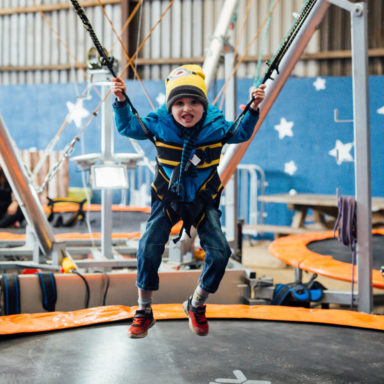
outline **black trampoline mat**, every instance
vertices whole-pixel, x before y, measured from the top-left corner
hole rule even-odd
[[[343,384],[384,383],[384,332],[334,326],[278,322],[229,320],[210,321],[210,334],[205,337],[196,336],[189,330],[187,321],[158,321],[145,339],[131,339],[127,337],[128,323],[111,324],[53,332],[0,338],[0,371],[1,383],[113,384],[203,384],[226,383],[251,384],[310,384]]]
[[[352,253],[349,247],[346,246],[336,239],[332,238],[318,241],[314,241],[307,244],[307,248],[316,253],[323,255],[330,255],[336,260],[343,262],[350,263],[352,262]],[[384,236],[380,235],[373,235],[372,238],[373,267],[373,269],[380,270],[380,266],[384,266]]]

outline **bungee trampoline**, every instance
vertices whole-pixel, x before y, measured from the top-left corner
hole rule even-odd
[[[135,308],[116,306],[94,308],[74,312],[13,315],[0,318],[1,329],[0,346],[2,357],[0,364],[2,383],[108,383],[203,384],[226,383],[256,384],[345,383],[382,383],[384,379],[384,317],[348,311],[267,306],[221,305],[207,304],[207,315],[210,320],[210,334],[206,337],[198,337],[189,330],[185,315],[180,304],[168,305],[154,305],[154,312],[157,322],[145,339],[131,339],[127,337],[128,321],[132,318]],[[71,328],[90,324],[95,325],[79,328]],[[61,326],[69,329],[57,331]]]
[[[292,235],[278,239],[272,242],[269,248],[270,253],[275,257],[287,264],[299,269],[339,280],[348,281],[352,281],[352,253],[350,249],[339,242],[334,236],[332,230],[327,232]],[[373,264],[372,277],[372,285],[376,288],[384,289],[384,278],[380,270],[381,266],[384,266],[384,229],[376,229],[372,231]],[[356,270],[354,274],[356,281]]]

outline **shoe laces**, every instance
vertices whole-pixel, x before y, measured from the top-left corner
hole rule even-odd
[[[197,323],[202,324],[206,323],[205,311],[205,307],[194,307],[193,310],[193,312],[195,316]]]
[[[137,327],[142,327],[144,325],[145,321],[149,319],[144,315],[135,315],[133,319],[132,326]]]

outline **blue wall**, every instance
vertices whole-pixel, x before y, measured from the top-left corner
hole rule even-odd
[[[335,123],[334,118],[334,109],[339,109],[339,119],[352,119],[352,81],[350,77],[342,78],[327,77],[322,79],[308,78],[302,79],[290,78],[284,87],[241,162],[257,164],[265,170],[268,184],[266,193],[286,193],[293,189],[299,193],[325,193],[334,194],[338,186],[342,194],[354,194],[354,162],[349,160],[354,158],[353,147],[349,149],[348,144],[353,142],[353,123]],[[76,95],[85,88],[85,84],[54,84],[50,85],[21,85],[0,87],[0,112],[12,136],[21,150],[33,147],[44,149],[62,125],[68,113],[67,102],[76,103]],[[372,188],[373,196],[384,196],[384,157],[383,153],[384,143],[384,77],[375,76],[370,78],[370,112],[371,134]],[[73,154],[100,152],[100,113],[86,129]],[[138,81],[128,83],[128,93],[139,112],[143,115],[151,111],[151,107]],[[277,204],[272,204],[267,207],[268,216],[266,222],[277,224],[288,224],[292,213]],[[80,130],[72,121],[64,129],[56,148],[63,149]],[[158,97],[164,90],[163,82],[145,81],[144,86],[155,104]],[[238,100],[244,104],[248,98],[248,90],[253,80],[241,79],[238,83]],[[84,108],[91,112],[97,107],[100,101],[99,95],[93,90],[90,98],[83,101]],[[129,142],[115,134],[115,152],[132,152]],[[81,176],[75,164],[70,164],[70,186],[81,186]],[[329,153],[335,148],[337,139],[346,150],[344,160],[338,164],[335,157]],[[140,142],[150,159],[154,157],[155,153],[151,142]],[[277,130],[282,122],[286,122],[285,134]],[[292,175],[286,172],[295,167],[296,171]],[[294,166],[286,169],[286,162]],[[89,118],[85,118],[82,121],[83,125]]]

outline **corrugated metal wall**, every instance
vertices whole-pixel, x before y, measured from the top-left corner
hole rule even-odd
[[[0,0],[0,84],[12,84],[84,81],[86,76],[84,69],[87,51],[92,45],[89,37],[68,1],[60,0]],[[224,0],[175,0],[171,7],[140,52],[135,62],[143,79],[163,79],[175,65],[187,62],[202,63],[205,50],[213,34]],[[238,70],[238,77],[255,77],[259,55],[264,56],[264,61],[274,53],[293,21],[293,14],[303,6],[304,0],[240,0],[234,21],[234,29],[229,32],[229,42],[244,59]],[[332,6],[320,30],[312,39],[303,57],[294,70],[296,76],[347,75],[351,74],[350,53],[350,30],[349,15],[336,7]],[[384,40],[383,32],[384,10],[384,0],[369,0],[369,22],[370,70],[370,74],[383,74]],[[112,54],[121,60],[121,48],[97,0],[80,1],[85,6],[87,14],[102,44],[109,50],[113,47]],[[145,0],[134,18],[135,24],[140,30],[130,48],[133,53],[172,1],[166,0]],[[121,14],[122,10],[120,0],[101,0],[106,13],[111,20],[116,31],[120,31],[123,24]],[[274,1],[278,1],[271,19],[268,36],[264,38],[265,28],[259,32],[260,26],[265,22],[270,8]],[[218,76],[223,78],[223,69],[219,67]],[[138,1],[131,1],[132,9]],[[250,44],[257,37],[256,41]]]
[[[321,28],[320,54],[316,55],[320,63],[320,73],[323,75],[336,76],[342,76],[351,75],[351,54],[350,17],[348,13],[337,7],[331,6],[324,19]],[[368,6],[368,36],[369,58],[369,74],[382,75],[384,72],[384,0],[365,0]],[[350,0],[353,2],[361,2],[361,0]]]

